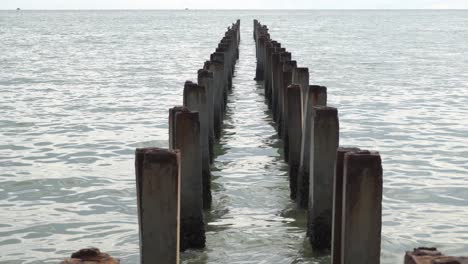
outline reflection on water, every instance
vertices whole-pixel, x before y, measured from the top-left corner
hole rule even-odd
[[[182,103],[183,81],[195,79],[197,70],[213,51],[227,25],[239,17],[242,21],[241,53],[225,123],[225,129],[213,168],[213,209],[207,213],[207,250],[183,253],[183,263],[327,263],[328,257],[319,256],[311,250],[305,238],[305,214],[297,211],[289,198],[286,165],[281,158],[281,143],[277,137],[259,85],[254,82],[255,60],[252,36],[252,19],[257,18],[269,26],[272,35],[292,52],[299,65],[310,67],[311,83],[328,86],[330,104],[339,108],[341,144],[379,150],[383,156],[384,180],[382,263],[401,263],[403,251],[419,245],[437,246],[449,254],[468,253],[468,179],[468,119],[467,27],[468,11],[262,11],[162,11],[0,12],[0,194],[0,263],[52,263],[82,247],[95,246],[120,258],[126,263],[138,263],[138,243],[133,156],[135,147],[167,146],[167,117],[169,108]]]

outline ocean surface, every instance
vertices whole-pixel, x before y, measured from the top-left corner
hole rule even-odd
[[[134,165],[134,148],[151,146],[167,147],[168,108],[182,103],[183,82],[196,79],[196,72],[209,57],[230,23],[241,18],[241,47],[221,141],[213,168],[213,209],[207,213],[207,249],[200,251],[189,251],[182,255],[183,263],[329,263],[329,258],[313,252],[305,238],[305,214],[296,210],[289,198],[287,167],[282,158],[282,144],[276,134],[260,83],[255,83],[255,54],[252,30],[254,17],[269,26],[271,35],[290,51],[299,66],[309,67],[311,83],[328,86],[329,104],[339,108],[341,145],[379,150],[383,158],[384,176],[382,247],[382,264],[401,263],[405,251],[417,246],[435,246],[448,254],[468,254],[468,11],[191,11],[0,11],[0,263],[55,263],[82,247],[95,246],[130,264],[139,262]]]

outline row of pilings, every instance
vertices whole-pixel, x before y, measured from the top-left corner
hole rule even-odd
[[[169,149],[151,148],[137,149],[135,158],[141,262],[145,264],[160,263],[179,263],[179,252],[191,248],[199,249],[205,247],[205,225],[203,217],[203,209],[209,209],[211,205],[211,173],[210,168],[214,158],[213,146],[220,138],[224,115],[226,108],[228,94],[232,87],[232,80],[235,64],[239,56],[240,30],[240,19],[226,30],[227,31],[209,60],[205,62],[202,69],[198,70],[196,82],[189,81],[185,82],[183,93],[183,106],[175,106],[169,110]]]
[[[265,97],[272,114],[279,135],[283,142],[285,160],[289,166],[290,197],[296,201],[298,209],[307,209],[307,235],[311,245],[314,249],[325,252],[331,249],[332,263],[361,264],[380,264],[380,257],[382,210],[382,167],[379,152],[339,147],[339,121],[337,108],[327,106],[327,87],[311,84],[308,67],[298,67],[298,62],[292,59],[291,53],[270,37],[268,27],[255,20],[253,35],[256,45],[257,66],[255,79],[263,84]]]

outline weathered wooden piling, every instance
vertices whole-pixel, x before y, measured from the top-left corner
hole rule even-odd
[[[214,99],[213,112],[213,119],[214,117],[213,123],[214,135],[216,139],[220,138],[221,134],[223,119],[225,108],[225,97],[227,97],[227,94],[225,94],[223,77],[224,75],[223,71],[224,67],[223,63],[218,61],[206,61],[204,65],[204,69],[209,71],[213,73],[213,95]]]
[[[338,112],[336,108],[324,106],[316,106],[313,111],[312,134],[306,135],[312,138],[310,146],[310,175],[308,187],[309,187],[309,193],[307,233],[312,246],[318,250],[331,248],[331,231],[332,219],[333,197],[333,183],[336,153],[339,142],[339,131]]]
[[[271,89],[270,85],[271,85],[270,81],[271,69],[270,59],[271,57],[271,53],[274,48],[274,44],[271,40],[267,40],[265,43],[265,49],[264,54],[265,54],[263,66],[264,67],[264,71],[263,75],[264,79],[263,78],[264,93],[267,100],[268,106],[269,107],[271,107],[270,101],[271,99]]]
[[[151,264],[156,262],[163,263],[179,263],[179,228],[180,206],[180,156],[178,152],[155,148],[136,149],[135,156],[136,180],[138,208],[139,231],[140,237],[140,258],[142,264]]]
[[[192,111],[198,111],[200,115],[200,143],[202,159],[201,161],[202,165],[203,189],[203,207],[206,209],[210,208],[212,199],[211,194],[211,176],[210,165],[209,142],[209,135],[208,130],[209,122],[208,120],[209,116],[208,112],[206,88],[204,87],[189,81],[187,81],[184,86],[183,101],[185,107]]]
[[[257,51],[258,49],[257,65],[255,79],[257,81],[264,81],[265,79],[264,72],[265,74],[265,70],[266,50],[266,46],[269,39],[268,34],[264,33],[263,33],[258,36],[259,37]]]
[[[332,228],[332,240],[331,263],[334,264],[341,264],[341,252],[342,220],[342,216],[343,188],[343,174],[344,156],[346,153],[359,151],[359,148],[349,148],[339,147],[337,150],[335,165],[335,168],[333,184],[333,205]]]
[[[279,104],[280,91],[279,91],[282,84],[282,67],[281,56],[286,50],[282,48],[276,48],[272,54],[271,63],[271,88],[272,90],[271,109],[274,121],[278,124],[279,114],[278,108]]]
[[[211,54],[210,59],[213,62],[217,62],[222,64],[222,72],[223,74],[221,79],[220,86],[218,89],[222,89],[223,93],[223,107],[225,108],[227,104],[227,97],[229,89],[229,80],[228,82],[229,74],[229,67],[231,67],[227,64],[225,54],[222,52],[216,52]]]
[[[297,179],[297,175],[299,167],[300,161],[300,146],[302,134],[301,123],[301,118],[300,93],[300,87],[297,85],[290,85],[287,89],[287,115],[288,123],[289,145],[289,169],[290,191],[290,195],[292,199],[296,199]]]
[[[271,110],[272,106],[272,102],[273,96],[272,98],[273,89],[272,84],[273,86],[273,65],[272,61],[273,59],[273,55],[276,51],[280,49],[281,45],[277,42],[273,40],[271,40],[266,42],[266,54],[264,66],[264,81],[263,86],[264,84],[265,95],[267,99],[268,105]]]
[[[313,148],[313,138],[314,106],[326,106],[327,92],[325,86],[309,85],[308,89],[301,89],[301,98],[306,97],[305,105],[302,114],[302,134],[303,135],[301,142],[301,154],[300,165],[298,175],[298,186],[297,203],[300,208],[307,208],[309,197],[309,181],[310,175],[311,145]]]
[[[283,135],[283,130],[284,110],[285,92],[287,87],[288,86],[284,87],[284,67],[290,60],[291,62],[291,53],[285,51],[280,53],[279,67],[277,69],[277,73],[278,77],[277,82],[277,93],[278,95],[276,109],[276,117],[275,121],[277,125],[278,134],[281,138]],[[288,85],[290,84],[289,82]]]
[[[304,115],[305,115],[307,102],[309,85],[309,73],[308,68],[302,67],[298,67],[294,69],[293,74],[293,78],[292,83],[294,84],[298,84],[301,88],[301,110]]]
[[[342,247],[342,264],[353,264],[357,263],[368,264],[380,264],[381,238],[382,208],[382,168],[380,156],[378,152],[364,151],[345,153],[344,163],[343,196],[343,205]]]
[[[289,127],[288,114],[287,116],[288,110],[287,90],[292,81],[292,73],[297,64],[296,61],[286,61],[283,66],[283,81],[282,88],[284,96],[282,100],[283,102],[282,112],[283,120],[281,124],[282,138],[284,146],[284,155],[285,161],[289,162]]]
[[[169,109],[169,118],[168,116],[169,122],[169,134],[168,132],[169,139],[169,149],[175,149],[175,119],[176,113],[180,112],[181,111],[189,111],[188,108],[187,108],[183,106],[176,106],[174,107]]]
[[[200,130],[199,112],[191,112],[186,109],[175,113],[174,140],[174,149],[180,150],[181,162],[181,197],[180,228],[180,250],[183,251],[190,248],[205,248],[205,233],[203,215],[203,195],[202,162],[202,151],[200,141]]]
[[[215,97],[214,92],[215,88],[214,83],[214,73],[207,70],[201,69],[198,72],[198,76],[197,81],[199,86],[202,86],[206,88],[207,97],[208,125],[208,135],[209,147],[210,163],[212,163],[214,158],[214,149],[213,151],[214,146],[215,136],[214,127],[215,113],[214,115],[215,107]]]
[[[228,90],[231,90],[232,88],[232,67],[233,67],[231,63],[231,55],[230,51],[229,46],[228,44],[219,44],[219,46],[216,50],[216,53],[220,53],[224,54],[224,58],[223,59],[225,66],[225,77],[227,85]]]

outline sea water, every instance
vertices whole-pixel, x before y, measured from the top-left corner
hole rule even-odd
[[[261,83],[255,83],[255,52],[252,31],[254,17],[269,26],[272,38],[282,43],[301,67],[309,67],[311,84],[327,85],[329,104],[339,109],[340,129],[340,144],[381,151],[383,160],[384,178],[382,244],[382,264],[401,263],[405,251],[417,246],[436,246],[448,254],[467,254],[468,247],[468,11],[191,11],[0,11],[0,263],[54,263],[83,247],[94,246],[122,259],[123,263],[138,263],[139,256],[134,167],[134,149],[138,147],[167,147],[168,131],[168,108],[182,104],[183,83],[187,80],[196,80],[196,73],[214,50],[230,23],[241,18],[240,58],[237,64],[222,135],[213,167],[213,209],[206,213],[207,231],[207,249],[182,253],[183,263],[329,263],[329,258],[311,250],[305,235],[305,213],[296,210],[289,196],[287,169],[282,157],[282,144],[275,131],[271,115],[265,103]]]

